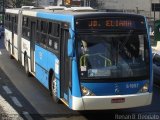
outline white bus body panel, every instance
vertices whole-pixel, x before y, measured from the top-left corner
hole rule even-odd
[[[17,9],[6,9],[6,13],[10,13],[17,14],[19,13],[19,10]]]
[[[22,11],[22,14],[26,16],[31,16],[36,17],[37,16],[37,12],[32,11],[28,11],[24,10],[26,11]]]
[[[12,43],[11,38],[12,40],[12,32],[7,29],[5,29],[5,39],[4,37],[5,42],[5,46],[7,50],[8,51],[9,51],[8,44],[9,42]],[[10,47],[12,47],[11,45]]]
[[[22,39],[21,49],[22,47],[21,51],[22,49],[22,59],[21,57],[22,61],[22,66],[24,66],[24,53],[26,52],[28,58],[28,62],[29,72],[31,72],[31,62],[30,58],[31,60],[30,55],[30,41],[23,38]],[[34,73],[35,71],[35,55],[34,57]]]
[[[24,53],[26,52],[28,57],[30,57],[30,41],[23,38],[20,40],[22,40],[21,44],[22,56],[22,64],[24,67]],[[28,62],[29,62],[29,61],[28,60]]]
[[[30,56],[31,58],[30,53],[30,41],[23,38],[22,39],[22,46],[21,44],[22,52],[22,64],[24,67],[24,52],[26,52],[28,57],[30,58],[28,58],[29,72],[31,72],[31,63]],[[35,11],[30,11],[25,10],[21,12],[23,13],[22,14],[25,16],[29,16],[36,17],[37,16],[37,12]],[[34,56],[34,71],[32,72],[35,72],[35,53]],[[29,34],[29,38],[31,33],[27,33]]]
[[[10,46],[11,54],[12,52],[13,53],[12,49],[13,50],[15,50],[14,51],[14,55],[12,54],[14,58],[17,60],[18,60],[18,47],[17,38],[17,34],[14,34],[14,41],[13,39],[14,43],[12,43],[12,33],[10,30],[6,29],[5,30],[5,46],[8,52],[9,50],[8,45],[10,41]],[[12,48],[12,44],[14,45],[14,49],[13,49]]]
[[[18,60],[18,45],[17,38],[17,34],[14,34],[14,45],[13,43],[14,47],[14,55],[13,55],[16,60]]]
[[[142,93],[140,94],[125,95],[109,96],[85,96],[81,98],[75,97],[73,95],[72,100],[72,109],[75,110],[99,110],[114,109],[118,109],[127,108],[138,107],[147,105],[151,104],[152,98],[152,93]],[[125,102],[121,103],[112,103],[111,100],[116,98],[125,98]]]

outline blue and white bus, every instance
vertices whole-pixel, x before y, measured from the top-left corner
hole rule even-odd
[[[74,7],[70,8],[61,8],[59,9],[32,9],[34,8],[26,9],[7,9],[5,16],[5,45],[11,56],[21,63],[24,67],[27,75],[31,74],[37,78],[50,92],[55,102],[61,101],[67,105],[71,110],[91,110],[114,109],[129,108],[150,105],[152,100],[152,88],[153,84],[152,75],[152,57],[149,36],[149,32],[145,16],[122,13],[116,13],[98,12],[88,8],[78,8]]]

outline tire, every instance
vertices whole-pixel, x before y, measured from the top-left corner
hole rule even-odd
[[[56,80],[54,75],[52,75],[51,82],[50,86],[51,85],[50,89],[51,87],[51,94],[52,98],[55,103],[60,103],[60,101],[58,97],[57,96],[57,91],[56,84]]]
[[[27,76],[31,76],[30,75],[29,69],[27,56],[25,54],[24,60],[24,64],[25,72]]]

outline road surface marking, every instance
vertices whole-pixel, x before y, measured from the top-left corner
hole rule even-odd
[[[0,55],[2,55],[2,52],[0,50]]]
[[[21,103],[20,103],[16,97],[11,97],[11,98],[15,105],[17,105],[19,107],[23,107]]]
[[[7,94],[12,94],[12,91],[7,87],[9,86],[2,86],[2,87]]]
[[[9,120],[7,119],[14,120],[23,120],[23,119],[13,107],[0,95],[0,103],[1,113],[2,111],[1,115],[1,119],[4,120]]]
[[[24,111],[23,110],[23,114],[27,119],[28,120],[33,120],[33,119],[28,112]]]

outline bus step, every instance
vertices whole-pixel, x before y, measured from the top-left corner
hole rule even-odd
[[[30,72],[31,75],[35,76],[35,72]]]
[[[61,101],[67,106],[69,106],[67,101],[63,98],[61,98]]]

